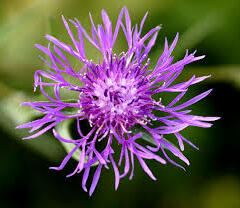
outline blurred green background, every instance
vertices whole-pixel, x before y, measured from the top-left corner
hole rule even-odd
[[[240,55],[239,51],[240,45],[240,0],[203,0],[199,1],[185,0],[118,0],[87,0],[0,0],[0,134],[1,138],[0,153],[0,208],[7,208],[24,207],[28,208],[59,207],[122,207],[199,208],[240,208],[240,171],[239,150],[240,144],[239,123]],[[146,11],[150,12],[144,28],[145,32],[155,26],[161,24],[163,28],[150,56],[153,63],[161,53],[165,36],[172,40],[178,31],[180,35],[180,40],[175,51],[175,58],[183,57],[186,48],[193,50],[198,49],[198,55],[206,54],[206,59],[186,67],[184,74],[179,80],[188,78],[194,74],[198,76],[212,74],[210,79],[192,88],[189,98],[209,88],[214,88],[213,93],[198,104],[193,105],[194,112],[198,114],[223,117],[211,129],[189,128],[183,134],[197,145],[201,150],[196,151],[186,145],[185,155],[190,159],[191,165],[185,172],[171,165],[162,166],[154,162],[148,163],[158,180],[152,182],[137,164],[133,180],[123,179],[120,183],[119,189],[114,192],[114,175],[112,170],[104,170],[96,190],[91,198],[81,189],[81,174],[66,180],[65,175],[72,171],[75,165],[73,160],[62,172],[55,172],[47,167],[58,165],[65,154],[62,146],[54,140],[51,134],[47,134],[38,139],[31,141],[21,141],[27,132],[23,130],[15,130],[15,126],[38,116],[28,108],[19,108],[20,102],[33,100],[38,97],[38,93],[33,93],[33,79],[34,71],[45,67],[38,57],[41,53],[34,47],[34,43],[48,44],[43,35],[50,33],[63,41],[71,42],[61,20],[61,14],[68,18],[77,17],[88,30],[89,28],[88,12],[92,13],[96,23],[100,23],[101,8],[105,8],[114,23],[123,5],[128,7],[133,23],[139,23]],[[97,58],[97,53],[87,46],[87,55],[93,59]],[[116,46],[122,50],[126,45],[121,37]],[[70,61],[75,65],[74,59]]]

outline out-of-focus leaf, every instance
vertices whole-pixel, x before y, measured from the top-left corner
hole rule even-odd
[[[154,140],[151,135],[145,132],[142,132],[142,139],[143,139],[148,142],[154,145],[156,145],[155,141]]]
[[[186,76],[188,77],[193,75],[194,74],[198,76],[212,75],[213,76],[205,81],[214,82],[224,82],[232,84],[236,87],[240,88],[240,66],[238,65],[222,65],[220,66],[201,67],[197,67],[191,68],[189,69],[184,72],[184,76]]]
[[[73,140],[70,131],[70,126],[74,120],[75,119],[69,119],[62,122],[58,125],[57,124],[56,130],[60,136],[64,138],[64,139]],[[76,145],[72,143],[61,142],[62,145],[67,152],[68,153],[69,153],[73,150]],[[79,149],[77,149],[72,156],[72,158],[78,161],[79,161],[80,156],[81,154],[81,150]],[[92,165],[93,167],[99,163],[97,162]],[[88,157],[85,157],[85,162],[87,162]]]
[[[39,112],[36,111],[26,106],[18,106],[23,102],[29,99],[22,93],[14,91],[1,84],[0,85],[1,89],[6,89],[0,93],[0,127],[5,133],[11,136],[11,138],[15,138],[17,142],[28,147],[31,150],[36,152],[47,159],[53,161],[59,160],[62,155],[62,148],[56,140],[51,136],[47,134],[42,135],[35,139],[27,140],[22,140],[20,139],[29,135],[29,134],[26,130],[22,130],[16,129],[16,126],[31,121],[35,117],[40,116]],[[4,91],[7,94],[3,94]]]
[[[55,35],[53,27],[53,20],[52,16],[48,15],[50,16],[47,16],[46,21],[47,22],[46,27],[46,34],[51,34],[53,36]],[[51,63],[51,58],[46,54],[44,54],[44,56],[45,60],[49,63]],[[46,64],[48,63],[43,62],[44,66],[44,67],[48,68],[50,67]]]
[[[15,13],[14,18],[6,22],[5,21],[5,25],[1,25],[0,30],[0,45],[11,38],[12,36],[13,35],[17,33],[19,29],[23,29],[26,28],[27,24],[31,24],[35,22],[39,15],[43,15],[44,7],[46,14],[50,12],[46,10],[51,10],[57,2],[58,1],[54,0],[50,2],[46,0],[41,1],[37,0],[38,1],[32,1],[22,9],[18,12]]]
[[[46,24],[48,23],[45,19],[50,13],[53,17],[56,12],[56,5],[59,6],[63,1],[54,0],[50,1],[44,0],[36,0],[32,1],[27,0],[18,4],[22,6],[11,5],[13,6],[9,11],[4,11],[3,16],[1,13],[1,19],[0,32],[0,81],[12,88],[25,90],[30,91],[31,89],[33,72],[32,68],[39,69],[40,61],[38,63],[37,55],[38,55],[37,51],[34,46],[34,43],[38,42],[39,38],[43,39],[42,36],[47,32],[45,31],[49,26]],[[14,11],[12,15],[9,14],[13,8]],[[10,6],[11,2],[14,4],[12,1],[8,1]],[[15,11],[14,7],[16,7]]]
[[[210,14],[202,18],[197,22],[188,28],[189,29],[182,34],[181,34],[175,49],[174,50],[174,55],[176,59],[185,53],[185,49],[192,49],[203,40],[212,33],[216,31],[219,27],[223,25],[222,14],[219,12],[211,12]],[[163,48],[160,48],[150,55],[155,59],[158,58],[162,52]]]
[[[57,131],[59,135],[65,139],[72,140],[72,137],[70,131],[70,125],[72,124],[73,120],[74,119],[70,119],[66,120],[60,123],[56,128]],[[67,152],[67,153],[71,152],[76,145],[72,143],[69,143],[61,142],[62,145]],[[72,157],[74,159],[78,161],[80,157],[81,153],[81,152],[78,148],[74,153]]]
[[[150,143],[151,144],[156,146],[156,144],[153,138],[146,130],[139,126],[137,126],[137,127],[133,129],[133,133],[136,134],[141,132],[142,133],[142,137],[141,138],[146,141]],[[174,146],[176,145],[174,144],[167,139],[165,138],[162,139],[169,143],[173,145]],[[165,148],[164,144],[163,147]]]
[[[156,144],[151,135],[143,128],[139,125],[135,127],[130,130],[134,133],[132,134],[142,133],[142,139],[150,143],[151,144],[156,145]]]
[[[193,50],[196,45],[200,43],[212,33],[217,31],[216,30],[224,24],[223,17],[222,19],[222,14],[219,12],[211,12],[210,14],[202,18],[197,22],[190,27],[182,34],[178,44],[174,52],[175,56],[179,56],[186,52],[182,49],[188,49]]]

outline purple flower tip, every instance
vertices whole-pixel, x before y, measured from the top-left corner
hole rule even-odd
[[[36,70],[34,88],[38,87],[43,94],[50,102],[28,102],[23,104],[42,112],[44,117],[22,125],[16,128],[31,128],[30,132],[36,131],[38,132],[24,139],[29,139],[37,137],[52,129],[55,138],[62,142],[74,144],[74,148],[66,156],[59,167],[53,167],[49,169],[61,170],[77,150],[81,150],[76,169],[67,178],[77,173],[83,172],[82,185],[83,190],[87,192],[86,186],[90,170],[95,169],[89,191],[89,196],[93,193],[97,185],[103,167],[108,168],[112,167],[115,174],[115,189],[117,189],[121,178],[130,174],[129,178],[132,179],[134,171],[134,159],[138,160],[143,170],[154,180],[157,180],[147,165],[146,160],[155,160],[164,165],[167,161],[183,169],[185,168],[171,159],[167,153],[171,153],[186,164],[190,164],[188,160],[183,154],[184,142],[197,149],[199,149],[179,133],[188,126],[195,126],[207,128],[212,124],[208,122],[219,119],[219,117],[203,117],[190,114],[191,110],[185,109],[207,96],[212,91],[209,90],[181,104],[179,102],[190,86],[204,80],[210,76],[198,77],[193,76],[185,82],[177,84],[172,84],[182,71],[185,65],[204,58],[204,56],[195,57],[195,52],[189,54],[188,50],[183,59],[174,63],[171,54],[177,43],[179,33],[169,46],[166,38],[163,52],[157,61],[154,68],[149,67],[150,60],[148,55],[156,40],[160,26],[153,28],[147,34],[142,34],[142,29],[148,13],[143,17],[140,26],[132,26],[128,11],[125,6],[121,11],[114,28],[105,10],[102,10],[102,24],[95,26],[91,14],[89,14],[92,28],[90,36],[77,19],[69,21],[77,32],[77,38],[73,34],[67,20],[62,16],[63,22],[72,41],[73,45],[68,45],[49,35],[45,36],[52,44],[47,47],[39,45],[34,45],[48,56],[51,61],[43,60],[51,70],[46,71]],[[79,139],[72,140],[61,137],[53,127],[68,119],[76,119]],[[95,63],[86,56],[84,48],[84,37],[103,55],[101,61]],[[124,33],[128,46],[127,51],[115,55],[113,48],[120,29]],[[61,89],[76,91],[79,95],[75,102],[67,102],[61,99]],[[169,103],[165,103],[163,99],[155,100],[152,95],[157,94],[161,97],[161,92],[177,93],[176,97]],[[69,54],[77,59],[75,60],[82,63],[82,68],[75,71],[65,55]],[[165,139],[169,133],[175,135],[180,149]],[[91,127],[87,135],[82,132],[82,120],[87,120]],[[147,133],[151,138],[152,146],[143,144],[143,132]],[[54,94],[53,98],[45,91],[46,87],[52,87]],[[65,75],[79,81],[79,85],[66,80]],[[119,159],[113,148],[115,142],[120,149]],[[69,108],[76,109],[76,113],[72,114],[66,113]],[[142,133],[136,133],[136,127],[141,127]],[[156,111],[164,112],[165,116],[159,116]],[[92,166],[97,164],[97,168]]]

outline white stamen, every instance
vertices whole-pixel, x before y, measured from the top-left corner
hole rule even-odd
[[[126,129],[120,121],[120,124],[122,128],[125,133],[132,133],[132,131],[130,131],[126,130]]]

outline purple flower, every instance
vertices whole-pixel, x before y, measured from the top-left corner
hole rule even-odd
[[[68,177],[83,171],[82,188],[87,191],[86,185],[91,167],[95,169],[93,165],[97,166],[90,186],[89,195],[93,193],[98,182],[103,167],[107,168],[111,165],[115,174],[115,189],[117,189],[120,179],[128,175],[131,180],[134,173],[134,159],[137,159],[144,171],[154,180],[156,179],[144,160],[153,159],[164,165],[167,161],[179,167],[184,168],[169,158],[166,152],[170,152],[188,165],[189,161],[182,153],[185,142],[197,149],[199,149],[181,135],[180,131],[189,126],[195,126],[207,128],[212,126],[209,121],[216,121],[219,117],[205,117],[188,114],[192,111],[185,109],[207,96],[211,91],[211,89],[179,105],[179,101],[185,94],[190,86],[210,77],[193,77],[187,81],[179,84],[172,84],[182,71],[185,65],[204,58],[204,56],[194,57],[195,53],[186,53],[183,59],[174,64],[171,54],[178,40],[178,33],[169,47],[166,39],[164,50],[153,69],[149,67],[150,59],[146,58],[154,45],[160,28],[159,26],[152,29],[146,34],[142,35],[142,30],[147,14],[143,18],[139,26],[132,26],[128,10],[124,7],[120,13],[114,30],[106,11],[102,10],[102,16],[103,24],[96,27],[90,13],[90,18],[92,26],[91,35],[86,32],[77,19],[68,21],[77,29],[77,39],[73,34],[67,21],[62,17],[68,33],[72,40],[74,47],[64,43],[49,35],[45,36],[54,46],[45,47],[40,45],[35,46],[42,51],[50,58],[49,62],[42,58],[51,70],[46,71],[38,70],[35,74],[34,89],[39,86],[41,93],[51,102],[27,102],[23,104],[42,112],[44,116],[37,120],[18,126],[18,128],[31,128],[30,132],[40,131],[24,139],[35,138],[51,129],[55,137],[61,142],[75,144],[74,148],[64,159],[59,167],[52,167],[52,169],[59,170],[63,169],[66,164],[75,152],[80,149],[81,153],[75,170]],[[66,120],[76,118],[79,139],[73,140],[63,138],[53,127]],[[94,63],[86,57],[84,46],[84,37],[104,56],[98,63]],[[112,51],[117,38],[119,30],[123,30],[129,49],[117,55]],[[63,89],[77,92],[79,96],[73,103],[61,99],[60,93]],[[152,95],[158,94],[161,98],[161,92],[178,93],[172,102],[166,104],[163,99],[155,100]],[[82,67],[75,71],[67,59],[67,54],[75,57],[77,62],[82,62]],[[180,150],[163,137],[169,134],[175,134]],[[82,121],[87,119],[92,128],[86,135],[82,131]],[[143,134],[147,134],[152,141],[151,145],[141,144]],[[114,142],[121,151],[119,158],[115,156],[113,146]],[[53,88],[54,96],[50,96],[45,90],[49,86]],[[74,84],[67,81],[66,74],[76,81],[80,84]],[[76,109],[75,113],[69,113],[68,108]],[[165,116],[158,116],[157,111],[164,112]],[[141,131],[135,130],[141,126]],[[96,145],[101,146],[101,151]]]

